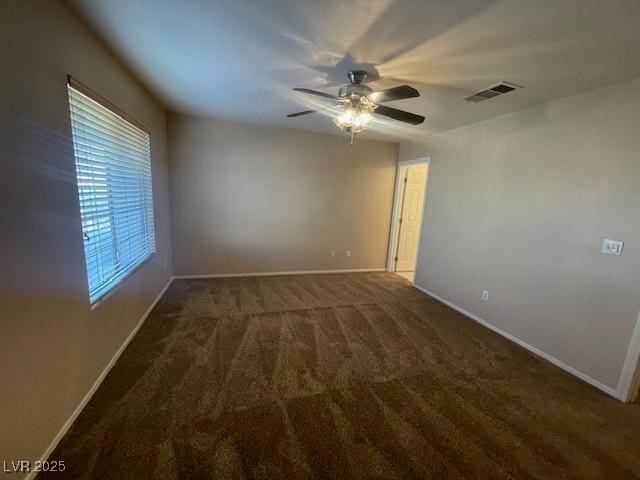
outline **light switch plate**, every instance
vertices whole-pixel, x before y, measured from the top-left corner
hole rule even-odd
[[[611,239],[604,239],[602,245],[601,251],[603,254],[614,255],[618,255],[618,256],[622,254],[623,247],[624,245],[624,241],[617,240]]]

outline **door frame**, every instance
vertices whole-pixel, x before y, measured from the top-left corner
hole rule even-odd
[[[636,323],[628,348],[627,353],[617,388],[617,395],[619,399],[628,402],[632,402],[638,398],[640,391],[640,312],[639,314]]]
[[[398,161],[396,171],[396,177],[390,228],[388,247],[387,264],[387,272],[395,272],[395,256],[398,245],[398,239],[400,228],[399,220],[402,206],[403,182],[404,177],[401,173],[405,172],[407,167],[414,164],[427,163],[427,176],[425,184],[425,192],[423,200],[422,218],[420,222],[420,234],[418,239],[417,250],[419,253],[422,229],[422,224],[424,219],[426,200],[428,193],[428,186],[430,175],[430,168],[431,156],[426,156],[408,160]],[[415,270],[417,270],[417,263],[418,259],[416,256],[416,265]]]

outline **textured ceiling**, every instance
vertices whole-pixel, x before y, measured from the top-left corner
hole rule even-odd
[[[351,68],[363,68],[378,78],[369,85],[377,90],[404,83],[416,86],[422,97],[388,104],[427,116],[427,121],[420,127],[404,126],[396,122],[379,120],[367,137],[397,140],[415,135],[433,134],[562,97],[640,76],[640,0],[226,0],[70,0],[71,4],[170,110],[247,122],[333,133],[341,133],[323,113],[290,119],[284,115],[311,107],[317,99],[290,90],[291,86],[313,88],[335,94]],[[468,104],[460,99],[501,80],[525,86],[521,90],[478,104]]]

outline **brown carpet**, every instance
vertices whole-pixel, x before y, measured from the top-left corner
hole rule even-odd
[[[640,405],[624,405],[574,378],[411,287],[406,280],[388,273],[373,273],[175,281],[50,459],[66,460],[67,471],[39,478],[106,479],[295,479],[299,478],[580,479],[640,479]]]

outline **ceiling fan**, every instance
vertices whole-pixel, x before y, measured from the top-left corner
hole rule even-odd
[[[405,85],[391,88],[383,91],[375,92],[369,87],[363,84],[369,74],[362,70],[353,70],[348,72],[349,83],[340,88],[337,96],[305,88],[292,88],[295,91],[327,98],[335,100],[338,113],[333,119],[334,123],[340,128],[346,130],[350,135],[351,145],[355,134],[367,128],[373,119],[373,114],[381,115],[399,121],[413,125],[418,125],[424,122],[426,117],[383,105],[381,103],[396,100],[418,97],[419,93],[415,88]],[[286,115],[291,118],[318,112],[316,110],[306,110]]]

